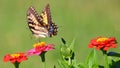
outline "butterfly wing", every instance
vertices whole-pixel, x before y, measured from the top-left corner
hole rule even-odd
[[[45,27],[48,31],[48,36],[53,37],[51,36],[57,35],[57,25],[56,27],[55,22],[54,24],[51,17],[50,8],[49,4],[47,4],[45,8],[41,14],[40,17],[40,22],[41,22],[44,27],[45,25]]]
[[[48,30],[47,29],[43,27],[43,23],[41,21],[42,18],[40,17],[39,16],[33,7],[30,7],[28,10],[27,15],[27,19],[29,28],[35,37],[44,37],[48,36]]]

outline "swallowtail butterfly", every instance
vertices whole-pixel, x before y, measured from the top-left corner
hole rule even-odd
[[[55,26],[55,22],[54,24],[51,17],[50,8],[49,4],[47,4],[45,8],[39,16],[38,14],[34,8],[35,7],[31,7],[28,9],[27,16],[27,20],[29,28],[32,33],[35,37],[43,38],[47,37],[51,37],[57,35],[57,28],[58,28],[56,24]]]

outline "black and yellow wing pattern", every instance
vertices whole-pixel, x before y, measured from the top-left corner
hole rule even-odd
[[[48,36],[49,37],[51,37],[57,35],[57,28],[58,28],[56,24],[55,26],[55,22],[54,24],[51,17],[50,8],[49,4],[47,4],[45,8],[39,16],[38,14],[35,10],[34,7],[30,7],[28,10],[27,15],[27,19],[29,28],[34,36],[37,37],[39,37],[42,38],[40,37],[44,38]]]

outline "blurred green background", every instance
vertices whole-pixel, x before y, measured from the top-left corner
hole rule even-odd
[[[120,0],[0,0],[0,46],[0,68],[13,68],[13,65],[10,63],[5,63],[1,60],[3,60],[3,56],[9,53],[11,54],[12,53],[24,51],[31,49],[33,44],[36,42],[35,38],[33,37],[27,25],[26,17],[26,13],[28,9],[31,5],[34,6],[38,13],[40,14],[41,12],[44,8],[47,3],[49,3],[51,8],[51,13],[53,21],[57,24],[59,28],[58,31],[58,35],[52,38],[50,38],[42,39],[42,40],[47,42],[48,43],[53,43],[57,46],[55,46],[56,49],[52,51],[51,51],[46,54],[47,58],[46,57],[47,68],[53,68],[53,67],[55,64],[57,68],[59,68],[57,60],[61,58],[60,57],[59,48],[62,43],[60,38],[62,37],[66,40],[69,45],[73,39],[74,38],[76,38],[75,47],[75,51],[77,62],[84,62],[91,49],[88,48],[89,40],[98,36],[108,37],[113,36],[117,38],[118,42],[118,47],[115,49],[109,49],[112,51],[120,52],[119,42],[120,40]],[[40,57],[36,56],[31,56],[28,61],[23,61],[25,62],[21,63],[20,68],[42,68],[42,63],[41,65]],[[98,51],[98,59],[102,56],[100,51]],[[103,63],[102,59],[98,62],[101,64]]]

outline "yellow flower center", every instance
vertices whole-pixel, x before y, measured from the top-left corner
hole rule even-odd
[[[107,40],[109,39],[107,38],[99,38],[98,37],[97,42],[100,42],[101,43],[106,41]]]
[[[12,57],[19,57],[21,55],[19,54],[11,54]]]
[[[46,46],[46,43],[44,42],[41,42],[39,43],[33,45],[34,49],[36,46],[40,46],[41,47]]]

